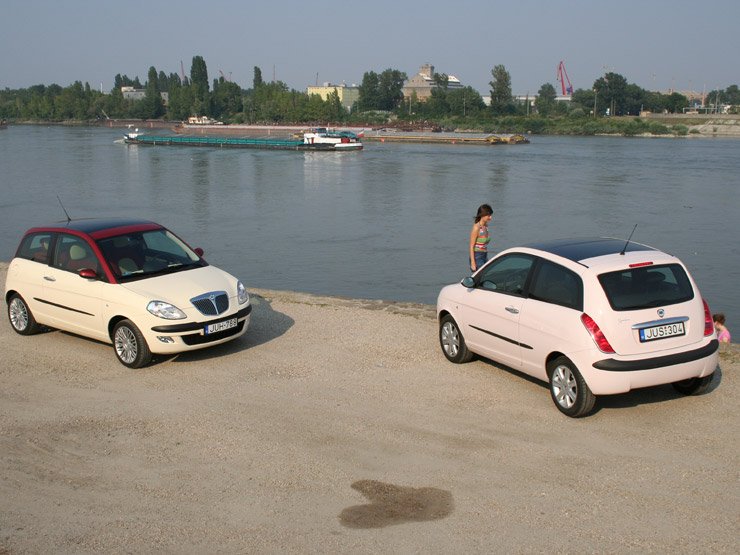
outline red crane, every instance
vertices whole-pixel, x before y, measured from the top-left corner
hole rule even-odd
[[[567,73],[565,66],[564,61],[560,61],[560,62],[557,68],[557,79],[560,83],[563,96],[567,95],[571,95],[573,92],[573,88]]]

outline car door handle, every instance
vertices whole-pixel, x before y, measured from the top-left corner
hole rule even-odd
[[[516,308],[512,306],[508,306],[504,309],[509,312],[513,314],[518,314],[519,312],[520,311]]]
[[[56,281],[54,277],[50,276],[44,276],[44,280],[52,282]]]

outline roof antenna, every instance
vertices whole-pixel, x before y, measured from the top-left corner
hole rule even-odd
[[[626,251],[632,237],[635,231],[638,224],[635,224],[635,225],[627,240],[625,245],[621,252],[618,254],[623,255],[624,255]]]
[[[58,195],[56,195],[60,205],[62,208],[64,212],[67,219],[67,224],[69,224],[72,220],[64,207],[60,198]]]

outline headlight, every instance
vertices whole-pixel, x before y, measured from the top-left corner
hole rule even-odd
[[[241,281],[237,281],[237,288],[238,300],[239,304],[246,304],[249,300],[249,294],[244,286]]]
[[[147,306],[147,310],[154,315],[161,318],[171,320],[183,319],[187,317],[185,313],[173,305],[162,301],[151,301]]]

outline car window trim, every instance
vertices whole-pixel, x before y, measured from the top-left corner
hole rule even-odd
[[[557,262],[535,255],[536,260],[536,265],[533,269],[528,279],[526,290],[527,298],[528,298],[549,304],[582,312],[583,310],[583,304],[584,290],[583,279],[578,274],[578,273]],[[573,275],[581,284],[580,291],[580,308],[566,305],[548,300],[532,295],[531,287],[537,278],[542,267],[546,263],[552,264],[561,268],[565,271]]]
[[[499,261],[515,255],[531,259],[532,263],[528,271],[528,274],[522,286],[522,292],[520,293],[510,291],[496,290],[489,289],[482,287],[483,280],[476,279],[474,286],[475,289],[488,292],[506,295],[518,298],[527,298],[528,289],[531,282],[533,270],[537,262],[538,256],[530,253],[517,251],[512,251],[492,261],[491,264],[494,264]],[[489,267],[488,263],[485,267]],[[482,278],[482,272],[480,275]]]

